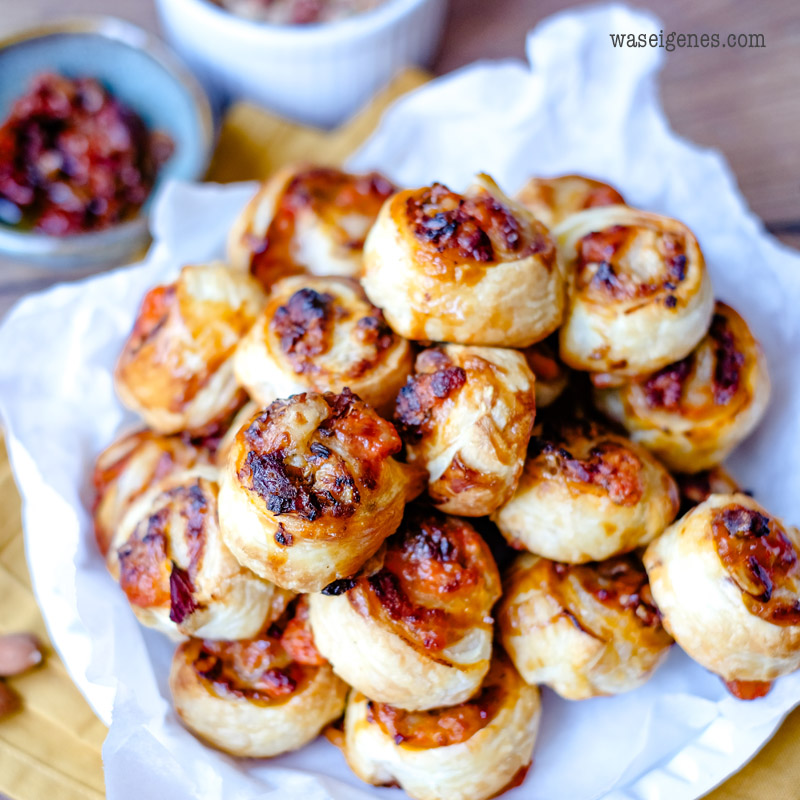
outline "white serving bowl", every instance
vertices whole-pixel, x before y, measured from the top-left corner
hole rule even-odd
[[[433,56],[442,31],[447,0],[387,0],[373,10],[334,22],[308,25],[275,25],[243,19],[205,0],[155,0],[167,39],[205,84],[219,106],[233,99],[248,99],[301,122],[327,127],[337,124],[358,110],[404,66],[427,64]]]

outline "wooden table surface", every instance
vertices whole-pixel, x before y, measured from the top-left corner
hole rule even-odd
[[[662,93],[667,114],[676,131],[697,143],[719,148],[730,161],[750,206],[785,243],[800,247],[800,0],[672,0],[667,4],[652,0],[638,0],[637,5],[650,8],[661,16],[665,30],[686,33],[762,33],[767,46],[757,49],[682,49],[668,54],[662,77]],[[574,4],[558,0],[451,0],[450,20],[442,47],[434,66],[437,73],[446,72],[479,58],[523,57],[525,32],[546,16]],[[84,13],[116,14],[155,32],[158,26],[153,0],[0,0],[0,37],[13,30],[71,14]],[[0,317],[20,295],[45,287],[53,281],[83,277],[89,270],[56,273],[0,259]]]

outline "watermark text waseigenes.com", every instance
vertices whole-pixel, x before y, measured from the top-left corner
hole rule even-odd
[[[684,48],[766,48],[765,35],[762,33],[698,34],[690,33],[666,32],[662,30],[657,34],[609,33],[614,48],[662,48],[669,52]]]

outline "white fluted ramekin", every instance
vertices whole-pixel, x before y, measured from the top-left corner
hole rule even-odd
[[[442,31],[447,0],[387,0],[371,11],[331,23],[307,25],[276,25],[250,21],[225,11],[208,0],[156,0],[162,26],[169,42],[192,68],[219,104],[238,98],[248,99],[301,122],[327,127],[339,123],[359,109],[402,68],[409,65],[425,65],[432,59]]]

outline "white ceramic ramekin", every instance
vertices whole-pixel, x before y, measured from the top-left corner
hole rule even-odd
[[[404,66],[428,64],[433,55],[442,31],[447,0],[388,0],[371,11],[329,24],[299,25],[272,25],[250,21],[231,14],[207,0],[156,0],[165,36],[203,82],[219,105],[235,98],[246,98],[296,120],[325,127],[337,124],[359,109]]]

